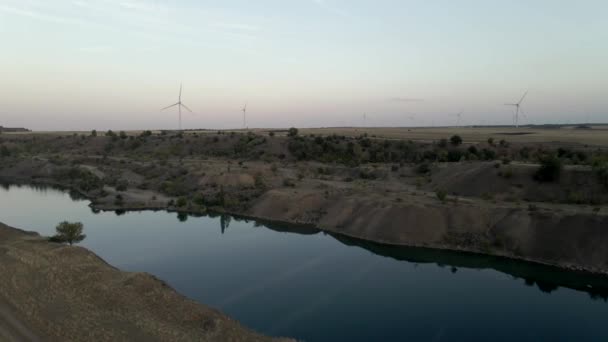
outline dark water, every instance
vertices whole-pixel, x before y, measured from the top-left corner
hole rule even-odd
[[[88,238],[81,244],[92,250],[110,263],[124,270],[149,272],[166,281],[183,294],[193,299],[217,308],[256,330],[267,334],[289,336],[308,341],[477,341],[497,340],[558,341],[608,340],[608,305],[606,298],[608,283],[605,279],[557,271],[553,269],[495,258],[421,249],[388,247],[325,234],[314,230],[272,225],[267,226],[227,217],[186,217],[183,223],[175,213],[159,212],[127,213],[121,216],[108,212],[94,214],[88,206],[88,201],[74,200],[66,193],[57,190],[12,187],[0,189],[0,222],[50,235],[60,220],[83,221]]]

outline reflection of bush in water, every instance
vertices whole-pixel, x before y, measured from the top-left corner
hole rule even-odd
[[[533,280],[535,279],[526,278],[525,281],[525,285],[529,286],[533,286],[536,284],[539,289],[543,292],[546,293],[550,293],[558,289],[560,287],[557,285],[545,282],[539,281]]]
[[[188,219],[188,214],[183,212],[179,212],[177,215],[177,217],[180,223],[181,222],[186,222]]]

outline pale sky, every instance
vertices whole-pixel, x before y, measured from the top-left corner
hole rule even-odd
[[[527,123],[547,123],[581,121],[608,122],[608,1],[524,0],[216,0],[0,0],[0,126],[23,126],[37,130],[177,128],[177,111],[159,109],[176,102],[180,83],[184,85],[183,102],[197,113],[183,115],[183,128],[241,128],[243,106],[247,102],[249,127],[277,127],[362,126],[364,112],[369,126],[408,126],[456,124],[456,113],[463,111],[463,124],[511,124],[513,109],[503,104],[517,101],[528,88],[530,92],[523,105]]]

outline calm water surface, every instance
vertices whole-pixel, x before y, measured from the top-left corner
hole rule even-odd
[[[560,272],[553,269],[495,258],[421,249],[388,247],[326,234],[311,229],[263,225],[227,217],[179,217],[174,212],[134,212],[118,216],[112,212],[93,213],[86,200],[74,200],[64,191],[24,187],[0,188],[0,222],[47,235],[54,234],[54,225],[63,220],[84,222],[87,238],[81,245],[92,250],[111,264],[124,270],[149,272],[166,281],[184,295],[225,312],[249,327],[266,334],[288,336],[307,341],[485,341],[489,340],[560,341],[608,340],[608,304],[605,299],[608,287],[605,279]]]

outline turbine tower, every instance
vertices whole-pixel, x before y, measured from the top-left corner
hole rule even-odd
[[[243,114],[243,128],[247,129],[246,119],[247,105],[246,103],[242,110]]]
[[[189,111],[192,112],[186,105],[182,103],[181,99],[182,91],[182,85],[180,82],[180,88],[179,92],[178,101],[177,103],[173,104],[162,109],[163,110],[165,110],[173,107],[176,106],[178,107],[179,117],[179,129],[181,132],[182,128],[182,115],[181,108],[183,107]]]
[[[515,107],[514,122],[515,127],[519,127],[519,114],[521,110],[523,114],[523,112],[521,109],[521,105],[528,93],[528,91],[526,91],[523,95],[519,102],[515,103],[510,103],[504,104],[508,106],[513,106]]]

